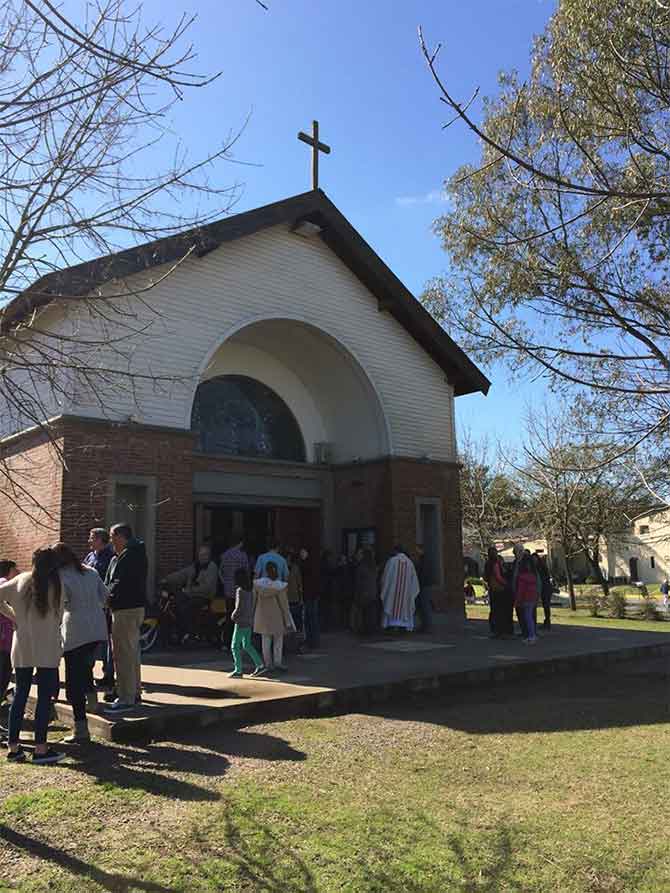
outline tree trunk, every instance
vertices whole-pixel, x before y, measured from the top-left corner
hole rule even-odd
[[[569,602],[570,610],[574,612],[577,610],[573,579],[571,565],[571,563],[564,548],[563,556],[567,583],[569,595]]]
[[[592,552],[587,548],[585,552],[587,559],[595,577],[606,599],[609,595],[609,584],[602,572],[599,561],[599,553],[596,551]]]

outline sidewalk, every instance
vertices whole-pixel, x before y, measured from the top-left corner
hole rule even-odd
[[[423,692],[447,693],[472,685],[491,685],[530,674],[577,671],[605,665],[611,661],[670,653],[670,633],[557,626],[535,646],[527,646],[518,638],[507,641],[489,639],[486,621],[469,620],[459,633],[441,629],[430,635],[378,636],[366,641],[345,633],[324,635],[319,652],[288,656],[289,672],[274,677],[229,679],[232,663],[229,655],[203,648],[145,655],[142,676],[144,689],[142,705],[123,717],[89,716],[92,734],[112,740],[155,739],[178,735],[180,730],[222,722],[240,725],[289,717],[364,710],[370,705]],[[70,723],[70,707],[59,702],[59,716]]]

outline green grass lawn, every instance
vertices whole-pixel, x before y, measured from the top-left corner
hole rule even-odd
[[[578,609],[575,613],[566,607],[551,607],[552,623],[571,626],[582,626],[656,632],[665,632],[670,633],[670,623],[666,620],[649,621],[630,618],[621,619],[606,617],[591,617],[586,607],[578,604]],[[489,608],[485,605],[472,605],[468,604],[465,609],[469,619],[487,619],[489,615]],[[543,614],[541,605],[538,609],[538,621],[542,624]]]
[[[670,889],[668,792],[670,788],[667,661],[618,664],[603,671],[463,692],[437,702],[390,706],[380,713],[284,722],[235,731],[212,728],[180,743],[166,742],[139,748],[96,743],[82,757],[54,767],[4,766],[0,782],[0,890],[60,893],[114,891],[121,893],[334,893],[554,893],[659,893]]]
[[[592,584],[575,584],[574,587],[576,599],[578,603],[586,603],[586,600],[592,595],[602,596],[602,590],[600,586]],[[640,599],[640,592],[637,587],[630,585],[613,586],[610,591],[613,593],[617,593],[631,599]],[[660,591],[660,584],[647,584],[646,588],[649,596],[659,601],[662,597]],[[477,598],[482,598],[486,593],[486,587],[482,584],[472,584]],[[565,586],[562,591],[567,594]]]

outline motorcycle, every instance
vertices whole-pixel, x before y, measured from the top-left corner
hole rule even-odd
[[[181,629],[178,620],[178,603],[176,594],[161,590],[148,608],[140,632],[140,645],[142,653],[146,653],[159,644],[163,647],[172,647],[182,645],[187,639],[203,642],[222,649],[225,644],[225,635],[224,631],[227,614],[225,598],[218,598],[188,606],[187,610],[183,611]]]

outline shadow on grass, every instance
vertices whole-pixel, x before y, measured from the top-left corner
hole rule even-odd
[[[517,862],[514,856],[512,837],[508,829],[503,827],[490,833],[486,843],[491,857],[490,864],[482,866],[467,851],[461,839],[456,834],[449,834],[446,841],[456,859],[463,877],[462,889],[468,893],[499,893],[504,881],[506,891],[522,891],[526,885],[514,880],[513,876]]]
[[[175,888],[118,873],[107,872],[66,852],[20,832],[0,823],[0,839],[27,854],[61,868],[82,879],[90,879],[112,893],[134,893],[139,890],[143,893],[176,893]],[[73,891],[78,888],[73,886]]]
[[[266,826],[258,826],[253,837],[246,835],[237,827],[230,810],[226,810],[224,820],[224,835],[228,851],[226,861],[233,865],[237,873],[237,879],[244,889],[263,891],[267,893],[316,893],[317,889],[315,878],[305,859],[287,844],[286,839]]]
[[[67,768],[92,777],[99,783],[112,784],[120,788],[141,790],[153,795],[181,801],[212,801],[220,799],[219,793],[185,778],[175,777],[174,773],[181,775],[221,779],[230,767],[229,757],[234,755],[267,760],[295,761],[304,760],[306,755],[275,736],[250,732],[230,732],[218,742],[216,733],[207,728],[189,736],[188,746],[197,746],[198,750],[164,743],[136,747],[94,742],[82,748],[73,747],[67,751],[76,761],[66,763]]]
[[[388,815],[390,822],[363,819],[362,825],[349,828],[351,841],[342,840],[342,850],[325,848],[311,866],[307,857],[300,853],[301,841],[292,847],[281,825],[274,829],[259,821],[254,824],[253,834],[243,832],[229,808],[223,814],[223,830],[226,847],[225,860],[215,860],[205,872],[213,884],[221,883],[220,872],[227,872],[226,878],[230,883],[232,867],[239,888],[270,893],[314,893],[318,890],[342,888],[377,893],[428,893],[440,889],[463,893],[497,893],[503,888],[511,893],[525,889],[515,878],[519,864],[514,852],[512,831],[506,826],[493,830],[483,839],[480,834],[470,838],[465,827],[462,835],[445,834],[436,822],[417,810],[408,810],[409,830],[397,825],[398,816]],[[449,853],[449,878],[444,876],[444,858],[437,869],[437,854],[441,848]],[[333,844],[339,833],[333,828]],[[425,848],[427,844],[434,855],[428,855]]]

